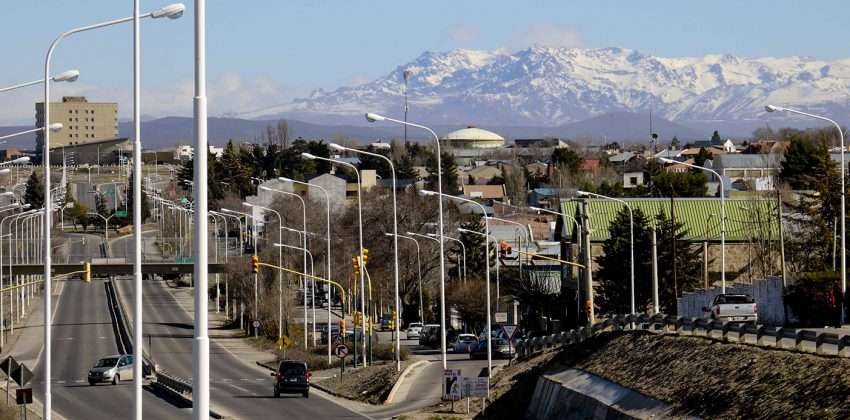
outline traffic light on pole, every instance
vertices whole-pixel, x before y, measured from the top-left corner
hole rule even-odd
[[[364,266],[364,268],[367,264],[368,258],[368,249],[364,248],[363,247],[362,254],[362,266]]]
[[[345,319],[340,319],[338,323],[340,334],[340,335],[344,337],[345,335],[345,331],[346,323]]]
[[[88,262],[84,262],[83,267],[83,280],[88,283],[92,282],[91,281],[91,264]]]
[[[394,309],[391,313],[391,316],[389,320],[388,326],[390,330],[394,330],[395,329],[396,321],[396,312]]]
[[[260,262],[258,257],[254,254],[251,258],[252,270],[253,273],[258,273],[259,271],[259,266]]]
[[[360,270],[359,257],[352,257],[352,267],[355,274],[359,274]]]

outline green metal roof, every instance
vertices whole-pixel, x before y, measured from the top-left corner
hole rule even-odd
[[[751,239],[768,237],[778,241],[778,224],[777,201],[758,197],[725,199],[726,229],[726,241],[747,241]],[[688,239],[696,241],[708,240],[713,241],[720,241],[720,226],[721,200],[717,198],[675,198],[672,202],[674,214],[676,221],[684,224]],[[567,215],[579,216],[579,201],[588,202],[589,219],[592,241],[603,241],[609,238],[609,226],[624,205],[616,201],[601,199],[587,199],[562,201],[562,211]],[[661,212],[670,217],[671,203],[670,198],[624,198],[633,211],[640,209],[648,218],[651,226],[655,226],[655,216]],[[572,235],[575,225],[570,221],[565,224],[568,237]]]

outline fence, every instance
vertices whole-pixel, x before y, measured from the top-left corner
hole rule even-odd
[[[742,343],[764,347],[788,349],[803,352],[844,357],[850,357],[850,335],[830,332],[736,323],[699,318],[690,318],[670,316],[659,314],[653,316],[643,314],[639,315],[614,316],[589,327],[584,327],[542,337],[537,337],[526,340],[518,340],[515,346],[517,358],[521,360],[540,354],[556,350],[566,345],[580,343],[604,331],[639,330],[680,335],[703,336],[736,343]]]
[[[759,322],[763,324],[780,326],[786,324],[787,316],[784,300],[784,287],[781,278],[769,278],[760,280],[756,280],[751,284],[734,284],[726,288],[726,294],[746,294],[752,296],[757,305]],[[684,294],[677,302],[678,315],[688,318],[703,318],[706,314],[702,311],[702,307],[710,307],[714,298],[721,293],[721,288],[711,288],[702,291]]]

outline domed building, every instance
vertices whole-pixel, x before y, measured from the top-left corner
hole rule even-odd
[[[445,147],[449,147],[453,149],[499,149],[505,147],[505,139],[501,136],[490,131],[470,126],[466,128],[450,132],[441,138],[441,145]]]

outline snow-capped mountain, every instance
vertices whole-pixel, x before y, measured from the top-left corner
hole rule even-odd
[[[728,55],[676,58],[657,57],[622,48],[588,49],[533,47],[513,53],[466,50],[460,49],[442,53],[426,52],[413,61],[398,67],[384,77],[365,84],[328,91],[318,89],[308,97],[256,113],[252,117],[268,117],[273,115],[322,116],[355,116],[369,110],[398,116],[403,112],[404,70],[411,71],[408,86],[411,119],[444,124],[561,125],[612,112],[648,112],[673,121],[719,120],[743,120],[762,117],[765,104],[789,105],[828,115],[847,115],[850,111],[850,59],[828,61],[801,57],[769,58],[745,58]]]

